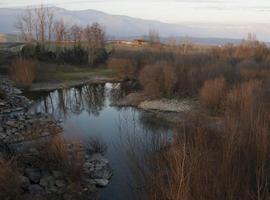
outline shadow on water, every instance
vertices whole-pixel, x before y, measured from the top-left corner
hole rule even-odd
[[[78,138],[84,142],[91,136],[99,137],[105,142],[108,148],[105,155],[109,160],[114,172],[113,178],[108,186],[102,189],[100,193],[101,199],[110,200],[145,199],[143,175],[141,171],[147,164],[145,158],[149,155],[161,148],[163,137],[167,137],[167,134],[171,132],[168,125],[155,118],[153,115],[131,107],[122,108],[109,106],[111,103],[135,90],[132,83],[116,84],[107,83],[105,84],[93,84],[69,89],[57,90],[47,93],[31,93],[25,94],[35,102],[29,111],[34,113],[39,112],[47,113],[62,121],[62,125],[64,129],[64,137],[69,139]]]

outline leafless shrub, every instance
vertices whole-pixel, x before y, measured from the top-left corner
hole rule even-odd
[[[217,78],[212,80],[209,80],[205,81],[203,86],[200,91],[200,100],[205,106],[210,108],[214,110],[218,110],[225,95],[226,85],[225,79],[222,76],[221,78]]]
[[[129,59],[119,58],[111,58],[108,60],[108,64],[109,68],[111,68],[116,72],[119,77],[124,78],[133,78],[135,74],[136,70],[132,63]]]
[[[38,64],[36,60],[32,59],[19,58],[15,58],[14,61],[13,59],[9,68],[9,72],[10,78],[14,81],[16,85],[23,87],[28,87],[32,84],[36,77],[37,64]]]
[[[139,80],[141,84],[143,87],[145,94],[149,95],[151,97],[159,97],[161,96],[162,74],[162,66],[158,64],[152,66],[150,65],[149,65],[142,69],[139,76]]]
[[[139,76],[139,80],[142,85],[144,89],[145,94],[149,95],[151,97],[159,97],[163,95],[168,96],[172,95],[174,90],[177,79],[176,80],[175,70],[173,66],[166,62],[160,62],[162,63],[157,63],[153,65],[149,65],[142,69]]]
[[[44,152],[43,156],[47,163],[52,169],[57,168],[65,172],[66,176],[69,178],[73,181],[80,181],[83,175],[84,154],[81,150],[81,145],[78,143],[69,143],[62,138],[58,137],[55,137],[52,141],[45,146]]]

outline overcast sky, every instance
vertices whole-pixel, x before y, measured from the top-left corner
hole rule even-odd
[[[270,0],[0,0],[0,7],[17,7],[41,4],[42,3],[48,5],[61,7],[72,10],[94,9],[106,12],[112,14],[126,15],[146,19],[153,19],[171,23],[190,22],[211,22],[234,23],[270,23]]]

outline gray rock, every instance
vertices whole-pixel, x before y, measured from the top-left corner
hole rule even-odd
[[[49,193],[58,193],[59,189],[54,185],[51,186],[46,188],[46,192]]]
[[[94,179],[86,178],[84,181],[90,185],[96,185],[96,181]]]
[[[64,180],[56,180],[56,183],[55,181],[56,186],[61,188],[62,187],[66,186],[66,184]]]
[[[105,158],[100,154],[93,154],[89,160],[90,162],[97,161],[97,162],[106,164],[109,163],[107,159]]]
[[[101,169],[92,171],[90,174],[90,177],[94,179],[110,179],[112,177],[112,173],[109,167],[108,167]]]
[[[95,182],[97,186],[104,187],[108,185],[109,181],[106,179],[94,179]]]
[[[55,185],[55,180],[53,176],[44,176],[46,177],[42,177],[40,181],[40,185],[44,187],[45,188],[50,187]]]
[[[38,184],[35,184],[31,185],[28,187],[29,193],[35,196],[41,196],[45,194],[45,190],[39,185]]]
[[[6,125],[13,127],[15,127],[16,129],[17,126],[15,121],[8,121],[7,120]]]
[[[53,170],[52,172],[53,176],[57,179],[61,179],[65,176],[64,175],[63,173],[59,171]]]
[[[51,134],[48,132],[43,132],[42,131],[41,136],[46,137],[44,136],[49,136]]]
[[[19,181],[19,182],[21,186],[21,188],[25,189],[29,189],[28,188],[30,185],[30,180],[25,176],[21,175],[18,177]]]
[[[25,172],[26,176],[34,183],[39,183],[41,176],[40,170],[37,169],[27,168],[26,167]]]
[[[84,164],[84,168],[90,168],[94,167],[94,164],[89,162],[87,162]]]

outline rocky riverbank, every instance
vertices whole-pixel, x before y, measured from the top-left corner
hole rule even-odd
[[[24,96],[20,95],[21,91],[13,86],[11,81],[4,77],[1,77],[0,84],[0,139],[3,142],[10,144],[24,141],[31,140],[46,136],[57,134],[62,132],[61,126],[50,116],[46,114],[39,113],[35,114],[31,114],[27,112],[28,108],[30,107],[32,102]]]
[[[25,97],[20,95],[21,93],[22,92],[18,89],[12,86],[12,82],[8,79],[6,77],[0,76],[0,115],[8,114],[14,112],[18,111],[22,111],[26,109],[31,103],[31,101],[26,98]]]
[[[52,118],[47,115],[43,114],[33,114],[19,113],[15,115],[4,115],[0,116],[0,120],[1,124],[0,129],[0,140],[1,140],[6,143],[10,144],[37,139],[42,138],[40,137],[45,137],[60,133],[62,132],[62,128],[59,126],[57,122],[51,119]]]

